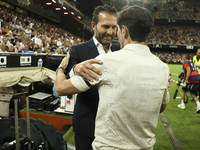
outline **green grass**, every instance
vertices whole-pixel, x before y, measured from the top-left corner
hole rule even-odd
[[[180,98],[174,99],[173,98],[174,93],[177,87],[176,83],[172,81],[172,86],[170,89],[170,101],[167,106],[166,111],[165,109],[164,114],[172,128],[172,129],[182,146],[184,150],[199,150],[200,148],[200,114],[196,114],[196,104],[194,101],[190,101],[191,97],[189,93],[188,94],[189,99],[187,104],[185,105],[186,109],[183,110],[177,107],[178,104],[180,104],[181,100]],[[170,72],[177,74],[180,74],[182,70],[182,65],[169,65],[170,69]],[[178,77],[174,75],[172,75],[172,77],[175,81],[179,81]],[[181,87],[179,87],[179,91],[177,97],[180,97]]]
[[[168,136],[162,123],[159,117],[158,122],[157,129],[156,138],[156,142],[154,146],[154,150],[173,150],[173,148],[171,144]]]
[[[170,92],[170,101],[167,106],[166,111],[165,109],[164,114],[168,121],[174,133],[178,139],[184,150],[200,150],[200,114],[196,114],[196,103],[193,101],[189,101],[192,99],[191,98],[188,92],[188,95],[189,99],[185,110],[183,110],[177,107],[178,103],[179,105],[181,101],[181,98],[173,99],[174,93],[177,87],[176,83],[172,81],[172,85],[169,92]],[[158,119],[157,131],[156,138],[156,142],[154,146],[154,150],[173,150],[173,148],[171,144],[168,136],[160,119]],[[74,134],[71,128],[63,137],[67,142],[74,145]],[[170,72],[177,74],[180,74],[182,70],[182,65],[169,65],[170,69]],[[175,81],[179,81],[178,77],[174,75],[172,75],[172,77]],[[180,97],[181,87],[179,87],[179,91],[177,97]]]
[[[73,127],[71,127],[63,136],[63,138],[66,142],[71,144],[74,145],[75,145],[74,137],[75,135],[73,131]]]

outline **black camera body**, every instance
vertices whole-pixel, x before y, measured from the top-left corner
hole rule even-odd
[[[184,74],[185,73],[181,72],[178,77],[181,81],[184,77]]]
[[[196,92],[198,91],[198,85],[194,83],[189,83],[185,84],[187,83],[183,83],[180,81],[178,81],[177,85],[180,86],[184,87],[184,89],[188,90],[195,93]]]

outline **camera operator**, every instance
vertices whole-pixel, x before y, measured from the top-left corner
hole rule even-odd
[[[198,76],[199,76],[198,72],[196,70],[196,66],[190,61],[189,54],[185,54],[183,58],[184,58],[184,62],[186,63],[183,64],[184,76],[184,80],[185,84],[192,84],[194,85],[199,83],[199,81],[194,79]],[[186,90],[188,89],[185,87],[183,87],[181,93],[181,104],[178,105],[179,108],[184,109],[185,109],[184,99]],[[190,90],[190,94],[192,98],[196,101],[197,107],[197,113],[200,113],[200,104],[198,99],[194,92],[191,92]]]

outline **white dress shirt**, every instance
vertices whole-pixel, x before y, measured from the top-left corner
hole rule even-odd
[[[100,59],[103,63],[102,65],[96,64],[92,64],[103,73],[101,76],[97,75],[100,80],[91,82],[85,81],[81,76],[75,76],[70,79],[72,84],[78,89],[83,92],[90,88],[87,84],[97,85],[99,93],[99,102],[95,125],[95,139],[92,144],[94,150],[97,150],[101,148],[107,150],[141,150],[152,149],[156,141],[155,137],[157,124],[160,111],[161,104],[167,104],[169,101],[168,85],[169,71],[169,67],[158,58],[150,52],[150,50],[147,46],[138,44],[128,44],[123,49],[113,53],[98,56],[97,59]]]

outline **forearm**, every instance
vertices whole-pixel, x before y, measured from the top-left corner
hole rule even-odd
[[[57,70],[56,81],[56,91],[59,96],[68,95],[78,93],[82,92],[80,91],[71,83],[70,79],[67,80],[66,75],[65,76],[64,72],[68,64],[69,59],[70,55],[66,55],[68,56],[64,58],[63,59],[59,66]]]
[[[189,80],[190,74],[191,76],[191,71],[187,71],[187,72],[185,80],[186,81],[188,82]]]
[[[56,80],[56,91],[59,97],[60,96],[68,95],[78,93],[82,92],[80,91],[75,87],[73,85],[70,80],[71,79],[66,79],[66,75],[65,75],[63,70],[61,69],[59,69],[57,73]]]

